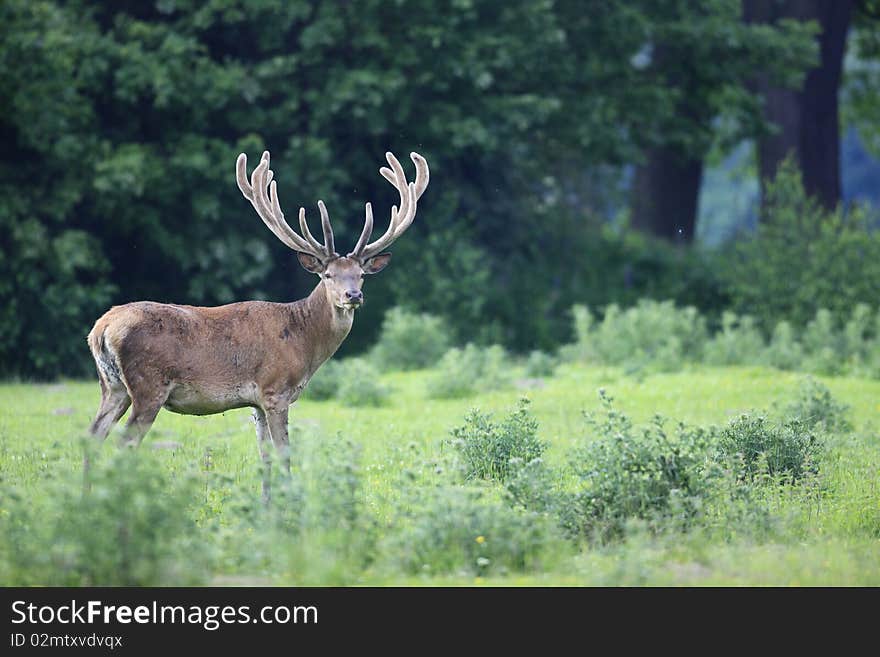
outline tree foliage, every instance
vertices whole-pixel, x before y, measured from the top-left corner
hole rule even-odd
[[[755,233],[739,241],[729,254],[722,276],[729,291],[734,309],[754,316],[768,333],[778,321],[787,320],[802,327],[814,317],[819,309],[825,309],[835,326],[842,324],[858,304],[880,297],[880,232],[871,228],[872,218],[863,208],[853,208],[848,214],[839,209],[827,212],[816,199],[806,195],[802,178],[796,166],[790,158],[783,162],[775,179],[767,183],[761,221]]]
[[[616,202],[608,180],[649,146],[670,142],[701,145],[710,138],[705,116],[726,116],[747,130],[754,102],[733,72],[778,61],[784,70],[794,72],[808,27],[794,25],[742,27],[735,0],[608,3],[570,0],[505,3],[486,0],[355,0],[348,2],[233,0],[92,3],[84,0],[8,0],[0,6],[0,134],[5,147],[0,162],[0,373],[42,377],[87,372],[86,331],[108,304],[143,299],[212,305],[250,297],[290,300],[305,294],[314,282],[261,224],[232,182],[236,154],[271,150],[282,203],[289,214],[322,198],[328,204],[340,244],[352,243],[361,229],[364,201],[371,200],[381,221],[395,193],[376,173],[386,151],[423,153],[431,163],[433,184],[421,204],[419,218],[399,246],[417,275],[402,283],[393,268],[367,287],[368,304],[346,349],[359,350],[377,333],[384,309],[397,303],[446,315],[461,338],[503,342],[517,349],[553,345],[567,332],[564,311],[574,301],[603,302],[614,288],[638,296],[629,262],[611,263],[611,282],[583,253],[620,240],[595,233],[599,213]],[[679,60],[674,67],[696,73],[702,86],[689,102],[701,110],[699,122],[682,110],[683,88],[645,62],[658,42],[692,44],[700,61]]]

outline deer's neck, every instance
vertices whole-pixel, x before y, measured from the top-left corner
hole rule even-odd
[[[291,329],[294,334],[303,336],[304,351],[303,355],[309,376],[334,354],[350,332],[353,323],[354,311],[337,307],[328,300],[323,281],[321,281],[306,298],[291,305]]]

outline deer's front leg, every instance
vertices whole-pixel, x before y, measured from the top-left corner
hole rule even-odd
[[[269,444],[270,440],[270,435],[267,418],[265,412],[259,408],[253,408],[253,416],[260,455],[262,462],[262,498],[263,502],[268,503],[270,499],[271,475],[271,456]]]
[[[288,434],[288,404],[285,402],[273,407],[264,408],[270,435],[275,447],[276,452],[281,462],[282,474],[289,478],[290,474],[290,450]]]

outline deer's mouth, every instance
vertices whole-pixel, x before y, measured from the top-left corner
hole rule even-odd
[[[363,300],[347,300],[341,304],[341,307],[347,310],[355,310],[363,305]]]

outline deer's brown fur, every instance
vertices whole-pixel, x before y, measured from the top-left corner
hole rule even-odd
[[[181,414],[205,415],[243,407],[252,407],[264,469],[263,494],[268,500],[270,454],[267,441],[272,441],[286,471],[290,467],[287,429],[288,407],[297,399],[316,370],[335,353],[351,329],[355,310],[363,301],[362,276],[379,272],[388,264],[390,253],[378,253],[407,229],[415,214],[415,204],[427,184],[427,166],[421,157],[413,154],[417,169],[416,183],[407,183],[397,160],[388,153],[390,168],[381,171],[401,192],[401,209],[393,208],[390,228],[379,240],[367,245],[373,217],[368,203],[365,229],[354,251],[343,257],[335,252],[332,231],[326,209],[319,201],[325,240],[323,246],[310,234],[301,208],[300,223],[304,238],[294,232],[284,220],[271,178],[266,152],[248,184],[242,155],[238,162],[239,187],[274,234],[296,251],[302,266],[322,278],[308,297],[291,303],[247,301],[212,308],[141,301],[113,307],[96,322],[87,339],[98,370],[103,400],[89,431],[102,441],[130,405],[132,409],[124,433],[124,443],[137,446],[162,408]]]

